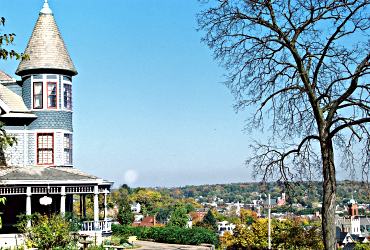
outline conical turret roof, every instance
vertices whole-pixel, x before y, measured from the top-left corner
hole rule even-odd
[[[34,28],[30,39],[24,53],[29,56],[29,60],[22,60],[19,65],[16,71],[16,74],[21,76],[33,72],[41,72],[60,71],[72,75],[76,75],[77,72],[67,50],[64,42],[54,18],[53,14],[46,0],[40,14]]]

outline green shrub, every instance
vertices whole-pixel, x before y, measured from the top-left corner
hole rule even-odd
[[[30,216],[25,216],[21,217],[20,221],[17,225],[18,229],[25,234],[27,245],[30,247],[36,247],[40,249],[71,249],[72,238],[70,235],[70,225],[68,221],[60,215],[54,214],[50,216],[50,218],[45,215],[41,215],[36,213]],[[31,219],[32,227],[27,227],[27,221]]]
[[[213,231],[205,228],[196,227],[192,228],[184,228],[172,226],[162,227],[136,227],[120,225],[112,225],[112,230],[114,235],[122,237],[127,237],[131,235],[135,235],[140,240],[146,240],[150,239],[157,242],[166,243],[180,244],[191,245],[198,245],[204,243],[218,245],[218,238],[217,234]]]

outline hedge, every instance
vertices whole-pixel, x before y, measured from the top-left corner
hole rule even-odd
[[[114,235],[121,237],[126,237],[130,235],[135,235],[140,240],[153,240],[156,242],[177,244],[192,245],[209,244],[218,245],[218,237],[216,233],[208,229],[199,227],[187,228],[182,228],[173,226],[159,227],[136,227],[121,225],[112,225],[112,230]]]

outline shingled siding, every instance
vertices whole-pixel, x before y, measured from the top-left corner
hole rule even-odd
[[[28,164],[31,165],[36,165],[37,162],[36,157],[36,134],[33,133],[29,133],[28,136]]]
[[[64,133],[58,132],[54,134],[54,165],[61,166],[59,165],[64,165]]]
[[[31,91],[31,77],[29,77],[24,80],[23,78],[22,96],[25,104],[28,109],[31,109],[31,98],[32,100]]]
[[[28,143],[25,141],[27,136],[27,134],[23,133],[10,133],[9,135],[13,136],[17,139],[17,143],[12,146],[13,147],[8,147],[5,151],[7,162],[9,166],[23,166],[24,164],[24,156],[23,158],[24,153],[27,149],[28,148],[23,146]]]
[[[20,86],[16,84],[11,84],[13,85],[7,85],[6,87],[15,93],[20,96],[22,96],[22,87],[20,87]]]
[[[36,129],[62,129],[67,130],[71,132],[73,131],[72,124],[72,112],[68,111],[38,111],[33,113],[35,113],[35,114],[38,118],[30,124],[28,128],[31,130]]]
[[[17,143],[11,147],[6,148],[6,154],[7,162],[9,166],[32,166],[37,165],[37,155],[36,148],[37,138],[36,136],[39,131],[32,132],[28,131],[24,133],[22,132],[14,132],[8,133],[17,138]],[[54,133],[54,165],[61,166],[65,164],[64,159],[64,132],[58,131]],[[25,154],[26,158],[23,158]]]
[[[60,131],[56,131],[58,132],[54,132],[54,164],[52,165],[60,166],[64,165],[64,132]],[[30,165],[37,165],[37,161],[36,148],[37,138],[36,136],[39,131],[35,131],[35,133],[29,134],[28,148],[29,164]],[[40,131],[40,133],[42,132],[44,131]]]

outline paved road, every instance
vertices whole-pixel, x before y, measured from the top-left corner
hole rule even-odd
[[[139,241],[135,242],[135,245],[140,246],[142,246],[141,247],[137,249],[144,250],[208,250],[212,249],[210,247],[200,246],[179,245],[175,244],[168,244],[160,243],[145,241]]]

